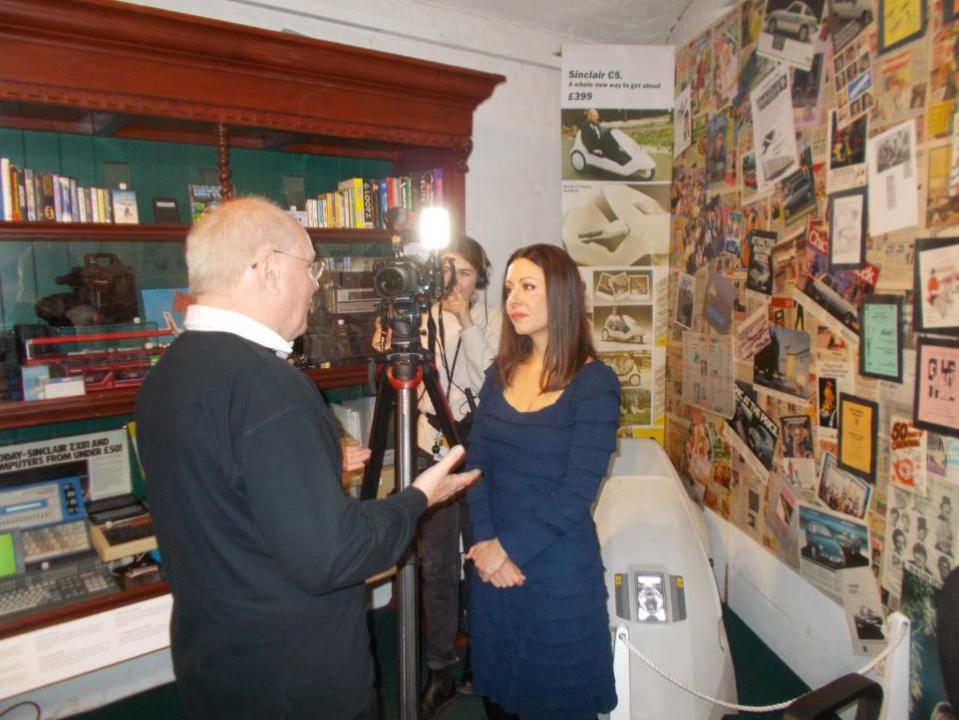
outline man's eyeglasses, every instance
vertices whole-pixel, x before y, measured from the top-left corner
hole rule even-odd
[[[308,260],[297,255],[273,248],[272,253],[283,255],[303,262],[306,266],[307,271],[312,280],[317,283],[324,270],[324,263],[318,259]],[[250,268],[255,269],[258,265],[258,263],[253,263]]]

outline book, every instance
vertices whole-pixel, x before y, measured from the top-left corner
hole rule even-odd
[[[12,221],[26,221],[26,194],[25,181],[23,169],[11,164],[10,169]]]
[[[112,202],[114,221],[117,224],[138,224],[139,220],[137,202],[135,191],[123,189],[117,189],[112,191]]]
[[[190,212],[193,224],[197,222],[204,217],[204,215],[217,207],[221,200],[220,185],[208,185],[190,184],[188,187],[188,193],[190,201]]]
[[[0,220],[7,221],[13,220],[12,219],[10,172],[10,160],[4,157],[0,157]]]
[[[40,180],[40,193],[39,220],[47,222],[55,222],[57,219],[57,211],[56,192],[55,188],[58,183],[55,174],[48,172],[42,172]]]
[[[73,211],[73,207],[71,203],[70,182],[70,177],[56,175],[58,181],[56,190],[59,203],[58,215],[57,220],[60,222],[74,222]]]
[[[24,176],[26,196],[26,221],[34,222],[38,219],[37,212],[36,174],[32,169],[28,168],[24,170]]]
[[[141,290],[142,311],[141,316],[146,323],[154,323],[157,329],[167,328],[171,330],[171,335],[157,338],[158,342],[173,342],[174,336],[183,331],[186,311],[189,306],[195,303],[195,299],[189,292],[187,288],[156,288]]]
[[[347,227],[358,228],[365,228],[365,222],[364,198],[363,187],[363,178],[356,177],[345,180],[339,182],[338,189],[349,193],[350,221]]]
[[[175,198],[154,198],[153,204],[154,212],[154,222],[157,224],[180,224],[179,210],[177,202]]]

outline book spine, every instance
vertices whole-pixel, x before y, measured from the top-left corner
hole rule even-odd
[[[78,184],[76,178],[69,178],[69,184],[70,202],[71,206],[72,218],[74,222],[79,222],[79,203]]]
[[[60,176],[55,173],[52,177],[53,182],[52,186],[54,202],[55,218],[56,222],[63,222],[63,196],[61,180]]]
[[[34,223],[37,219],[36,188],[35,185],[35,172],[28,168],[24,170],[24,177],[26,201],[26,220]]]
[[[389,208],[389,200],[388,202],[389,191],[388,186],[389,182],[389,178],[385,178],[379,181],[379,201],[378,206],[379,214],[377,222],[377,228],[385,228],[385,216],[386,212]]]
[[[48,172],[44,172],[41,176],[41,202],[40,206],[41,214],[41,220],[45,222],[56,222],[58,218],[56,196],[58,181],[55,174]]]
[[[112,190],[104,188],[103,190],[104,204],[104,209],[105,217],[104,222],[109,223],[114,223],[114,216],[112,204]]]
[[[58,176],[59,184],[60,206],[60,222],[74,222],[73,209],[71,202],[70,178],[63,176]]]
[[[372,189],[372,184],[370,180],[362,179],[363,211],[362,215],[363,219],[363,227],[367,229],[374,229],[374,213]]]
[[[23,169],[11,164],[10,174],[11,178],[12,219],[15,221],[26,221],[26,196]]]
[[[3,157],[0,160],[0,220],[7,221],[12,220],[12,200],[10,178],[10,159]]]

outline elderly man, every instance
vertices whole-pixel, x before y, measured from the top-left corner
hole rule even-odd
[[[594,108],[590,108],[585,113],[585,119],[580,128],[583,144],[592,154],[601,157],[606,157],[623,166],[631,160],[630,155],[624,151],[610,131],[602,126],[599,119],[599,112]]]
[[[361,503],[345,496],[341,486],[342,456],[333,418],[313,383],[285,361],[295,337],[304,332],[320,269],[309,236],[287,213],[263,199],[227,201],[195,227],[187,239],[186,257],[190,286],[198,301],[187,313],[186,328],[147,377],[137,399],[139,446],[160,548],[174,600],[171,633],[174,668],[187,718],[373,718],[376,713],[372,664],[366,620],[364,579],[395,564],[414,536],[417,521],[427,508],[463,490],[476,475],[447,473],[464,455],[461,448],[417,478],[412,487],[386,499]],[[363,456],[345,464],[361,467]]]

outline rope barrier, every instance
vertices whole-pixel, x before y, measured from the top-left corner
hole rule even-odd
[[[679,688],[697,697],[713,704],[730,710],[763,713],[783,710],[790,706],[797,698],[771,705],[755,706],[740,705],[717,699],[690,687],[667,672],[643,654],[629,641],[625,628],[619,626],[616,633],[616,640],[623,643],[632,653],[662,677]],[[899,646],[908,633],[909,627],[907,623],[901,629],[897,638],[891,643],[875,658],[857,672],[862,675],[869,673],[893,651]]]

